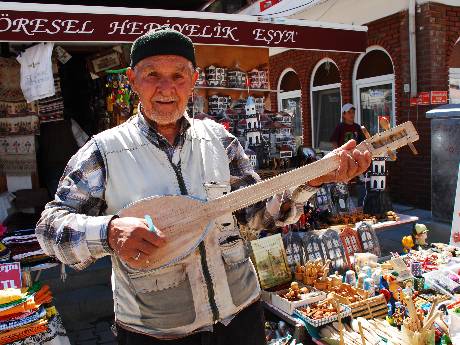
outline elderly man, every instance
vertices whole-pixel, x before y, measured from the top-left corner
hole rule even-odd
[[[215,180],[234,190],[259,180],[238,140],[221,126],[210,120],[191,120],[186,113],[186,107],[197,77],[193,44],[187,37],[177,32],[167,29],[145,34],[134,42],[131,52],[131,65],[127,73],[132,88],[140,100],[139,114],[121,125],[96,135],[71,159],[63,175],[54,201],[48,204],[37,227],[37,236],[46,253],[77,269],[82,269],[103,256],[111,255],[113,268],[112,281],[119,344],[252,344],[264,344],[263,313],[258,302],[260,290],[254,268],[248,257],[232,216],[228,221],[216,223],[210,234],[192,254],[172,266],[158,270],[149,270],[148,257],[167,240],[161,232],[151,233],[145,219],[117,216],[118,210],[136,201],[154,195],[179,194],[211,199],[216,196]],[[300,215],[301,203],[314,194],[316,187],[326,182],[347,180],[365,170],[371,162],[369,152],[363,154],[354,149],[355,143],[351,141],[333,153],[341,156],[341,165],[337,171],[305,184],[292,193],[285,193],[284,197],[277,196],[237,213],[239,221],[254,229],[269,228],[296,221]]]

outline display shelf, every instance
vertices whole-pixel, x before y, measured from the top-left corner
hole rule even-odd
[[[195,89],[211,90],[215,90],[234,91],[240,91],[259,92],[277,92],[277,90],[264,89],[238,88],[221,87],[205,86],[195,86]]]

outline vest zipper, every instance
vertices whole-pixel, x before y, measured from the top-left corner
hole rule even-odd
[[[207,288],[208,296],[213,316],[213,321],[216,322],[219,318],[219,313],[218,308],[215,301],[215,292],[213,286],[211,277],[207,263],[206,254],[206,249],[203,241],[199,245],[200,256],[201,260],[201,264]],[[182,195],[188,195],[188,192],[182,174],[180,167],[180,162],[177,167],[171,160],[169,160],[172,167],[175,173],[179,186]]]

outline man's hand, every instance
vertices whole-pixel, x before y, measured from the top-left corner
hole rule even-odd
[[[144,219],[132,217],[125,217],[123,218],[115,218],[110,221],[108,228],[108,241],[109,245],[115,253],[121,259],[134,269],[143,269],[149,266],[148,257],[155,251],[157,247],[162,247],[165,243],[165,239],[161,232],[157,235],[149,231],[149,227]]]
[[[365,172],[371,164],[371,155],[369,151],[361,152],[355,149],[356,145],[356,140],[350,140],[345,144],[329,153],[325,158],[334,155],[339,155],[340,159],[339,169],[308,182],[309,185],[315,187],[322,185],[320,184],[328,183],[347,182],[353,178]]]

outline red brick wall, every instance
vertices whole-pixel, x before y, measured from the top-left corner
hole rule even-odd
[[[409,108],[409,93],[404,93],[404,84],[410,84],[408,25],[408,12],[400,12],[368,24],[368,46],[377,45],[383,47],[389,54],[393,62],[395,73],[395,112],[397,123],[412,120],[420,134],[421,140],[415,144],[420,154],[414,157],[407,148],[400,150],[397,161],[388,164],[390,172],[389,185],[393,200],[423,208],[429,209],[431,200],[430,122],[425,116],[425,112],[432,108],[427,106],[418,106],[418,117],[415,108]],[[447,90],[448,82],[448,69],[447,62],[456,41],[460,35],[460,8],[431,3],[427,3],[419,7],[416,14],[418,91]],[[325,57],[331,58],[338,65],[342,84],[342,103],[352,102],[352,77],[354,65],[359,54],[297,51],[287,51],[270,58],[271,88],[276,89],[279,77],[283,70],[290,67],[294,69],[299,76],[302,88],[302,109],[304,128],[304,145],[311,146],[310,78],[314,67],[318,61]],[[271,98],[272,104],[277,107],[276,93],[272,93]]]

